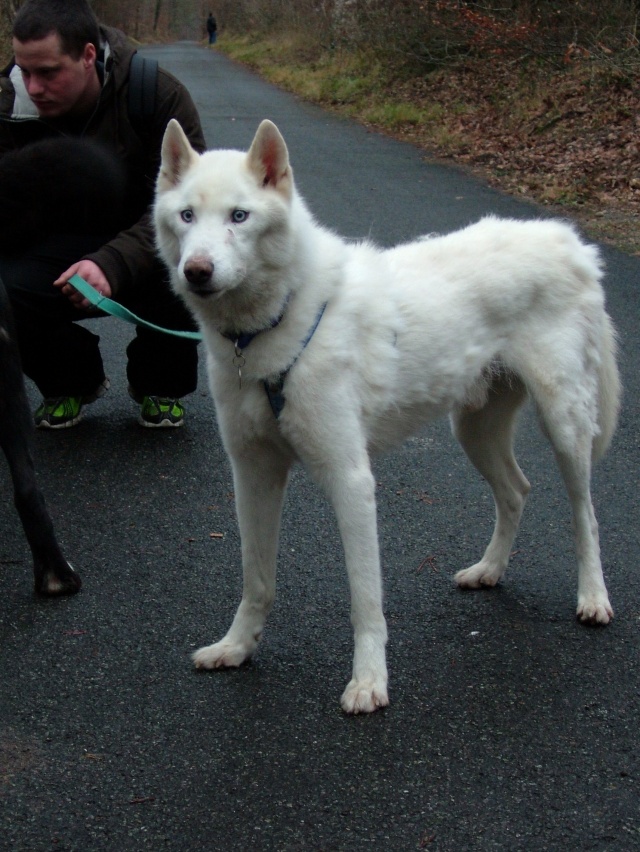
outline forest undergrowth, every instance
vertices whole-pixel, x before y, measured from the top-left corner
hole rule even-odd
[[[640,70],[618,69],[613,63],[588,61],[578,56],[559,68],[532,61],[521,65],[501,56],[473,57],[428,74],[394,77],[371,56],[332,52],[310,60],[299,40],[281,35],[275,40],[228,36],[222,37],[219,49],[290,91],[423,149],[426,157],[462,166],[502,191],[536,202],[560,216],[573,218],[591,238],[610,243],[631,254],[640,254]]]

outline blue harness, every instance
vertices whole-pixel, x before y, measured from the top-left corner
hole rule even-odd
[[[286,401],[283,390],[285,381],[290,371],[311,340],[323,316],[327,303],[325,302],[321,307],[312,326],[305,337],[300,350],[290,365],[273,379],[263,379],[263,385],[272,411],[276,419],[280,417]],[[276,327],[283,320],[284,312],[272,322],[268,328],[256,332],[236,335],[229,333],[223,333],[223,337],[233,342],[235,352],[233,362],[238,369],[240,386],[242,381],[242,368],[245,362],[243,351],[253,340],[258,334]]]

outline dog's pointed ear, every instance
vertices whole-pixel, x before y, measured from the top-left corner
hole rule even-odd
[[[193,149],[181,126],[177,120],[171,119],[168,124],[164,134],[161,151],[161,165],[157,181],[157,190],[166,191],[176,186],[189,168],[199,159],[199,155]]]
[[[247,162],[249,169],[255,176],[260,186],[272,188],[287,196],[291,196],[293,177],[287,147],[282,136],[275,124],[268,120],[263,120],[260,125],[247,155]]]

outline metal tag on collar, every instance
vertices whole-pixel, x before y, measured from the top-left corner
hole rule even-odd
[[[240,348],[238,338],[234,342],[234,355],[232,363],[238,368],[239,389],[243,388],[242,387],[242,367],[245,365],[246,361],[243,355],[242,349]]]

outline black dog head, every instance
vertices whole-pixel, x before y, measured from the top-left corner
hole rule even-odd
[[[115,154],[101,144],[91,140],[64,137],[42,140],[6,154],[0,159],[0,251],[21,252],[51,233],[87,234],[103,235],[107,238],[128,225],[124,217],[126,182],[125,170]]]

